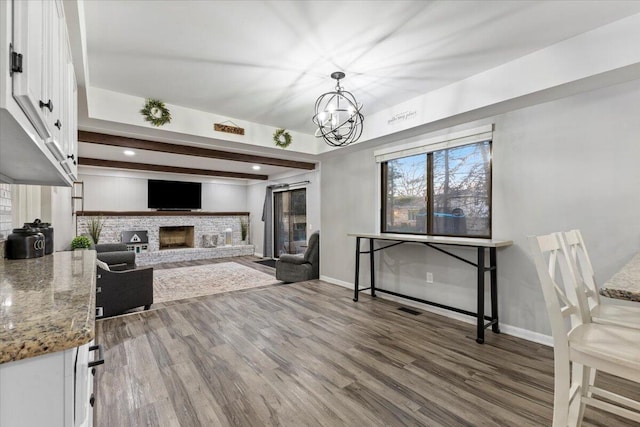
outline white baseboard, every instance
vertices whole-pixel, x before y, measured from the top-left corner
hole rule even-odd
[[[500,323],[500,329],[503,333],[520,338],[530,341],[538,343],[546,346],[553,347],[553,340],[552,336],[546,335],[514,326],[502,323]]]
[[[263,258],[263,254],[261,253],[254,252],[254,256],[258,257]]]
[[[429,312],[471,324],[475,325],[476,321],[473,317],[410,300],[403,298],[381,293],[377,297],[397,302]],[[501,333],[509,335],[548,346],[553,346],[553,340],[551,336],[528,330],[518,327],[506,324],[501,322],[500,327]],[[355,284],[326,276],[321,275],[320,280],[343,287],[353,290]],[[363,292],[370,295],[370,289]]]

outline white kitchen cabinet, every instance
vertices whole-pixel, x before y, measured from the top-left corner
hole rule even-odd
[[[94,357],[94,351],[89,350],[92,343],[88,343],[79,347],[12,362],[0,364],[0,426],[5,427],[34,427],[38,426],[59,427],[91,427],[93,423],[93,367],[89,366]]]
[[[63,91],[67,96],[63,108],[62,136],[63,146],[63,150],[65,154],[65,160],[61,163],[65,171],[73,181],[77,181],[77,153],[78,149],[77,134],[77,86],[73,64],[71,60],[70,48],[66,44],[65,48],[66,52],[65,57],[65,69],[63,73]]]
[[[15,183],[70,186],[77,176],[77,141],[77,118],[70,115],[77,115],[77,91],[75,87],[75,75],[70,83],[69,72],[73,73],[68,37],[62,0],[13,0],[0,2],[0,181]]]
[[[47,0],[34,0],[30,1],[13,1],[13,24],[14,28],[11,54],[15,62],[11,68],[13,88],[12,88],[13,96],[32,124],[40,137],[46,141],[51,138],[51,133],[47,125],[44,111],[48,109],[52,102],[46,98],[45,87],[48,83],[44,77],[44,71],[47,66],[49,42],[50,38],[47,33],[50,26],[50,17],[46,15],[50,12],[51,6]]]

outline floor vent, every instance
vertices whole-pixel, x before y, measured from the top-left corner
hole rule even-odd
[[[421,314],[420,312],[406,307],[401,307],[397,309],[399,310],[413,315],[417,315]]]

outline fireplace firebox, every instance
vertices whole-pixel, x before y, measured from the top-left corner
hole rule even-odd
[[[159,228],[159,249],[161,250],[165,249],[188,248],[194,248],[194,226],[168,226]]]

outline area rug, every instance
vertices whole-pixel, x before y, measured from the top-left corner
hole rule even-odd
[[[205,265],[154,270],[154,303],[160,303],[207,295],[252,288],[279,283],[274,277],[251,268],[234,262],[224,262],[226,263],[209,264]]]
[[[262,259],[264,260],[253,261],[259,264],[274,268],[275,268],[277,260],[273,259]]]

